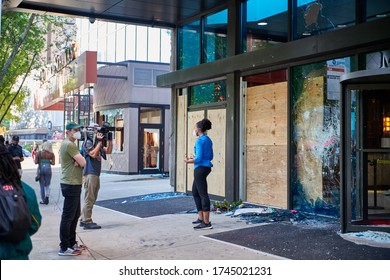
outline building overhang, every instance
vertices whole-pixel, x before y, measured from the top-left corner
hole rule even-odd
[[[226,0],[204,0],[200,1],[188,0],[172,0],[168,1],[156,0],[141,1],[137,0],[113,0],[109,1],[105,0],[83,1],[75,0],[11,0],[8,9],[32,13],[47,13],[68,16],[77,16],[90,18],[91,22],[98,19],[129,23],[160,27],[174,28],[182,21],[200,14],[203,12],[226,4]]]

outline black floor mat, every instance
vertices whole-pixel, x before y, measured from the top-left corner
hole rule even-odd
[[[364,245],[358,245],[344,239],[338,235],[339,225],[335,224],[319,227],[313,227],[299,224],[295,225],[286,223],[273,223],[271,224],[207,235],[208,237],[227,242],[287,258],[297,260],[390,260],[390,249],[373,247]]]
[[[138,217],[143,218],[162,215],[169,214],[173,214],[185,212],[194,210],[196,207],[192,196],[185,196],[181,195],[177,196],[169,196],[162,194],[153,194],[151,195],[139,196],[108,200],[98,201],[95,204],[99,206],[107,208]]]

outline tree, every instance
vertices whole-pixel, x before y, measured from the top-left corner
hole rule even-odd
[[[21,111],[25,105],[23,101],[30,91],[25,88],[26,79],[31,75],[33,71],[42,68],[47,64],[46,60],[46,52],[47,48],[53,48],[55,52],[59,52],[62,47],[69,45],[69,41],[74,36],[74,32],[68,32],[68,28],[65,26],[66,18],[62,17],[42,15],[5,11],[2,15],[2,22],[0,46],[0,123],[6,120],[16,120],[19,118],[13,114],[11,109],[17,111]],[[50,32],[63,35],[55,36],[56,40],[55,45],[47,44],[47,34]]]

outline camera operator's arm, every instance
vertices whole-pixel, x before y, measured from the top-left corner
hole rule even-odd
[[[98,142],[94,148],[88,152],[88,155],[92,158],[96,158],[98,157],[100,152],[100,148],[102,147],[102,143],[103,135],[102,133],[97,133],[96,136],[96,140],[97,138]]]
[[[113,143],[112,140],[108,140],[107,143],[108,141],[108,147],[103,147],[104,150],[106,154],[111,154],[112,152],[113,147]]]

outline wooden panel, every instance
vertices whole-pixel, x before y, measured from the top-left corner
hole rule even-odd
[[[266,145],[247,146],[247,201],[253,203],[258,203],[264,205],[268,205],[286,208],[287,206],[287,146],[285,145],[276,146]]]
[[[197,137],[193,136],[193,131],[197,122],[201,120],[205,117],[204,112],[203,110],[201,111],[188,112],[187,133],[188,137],[187,142],[187,154],[190,155],[194,155],[194,147]],[[193,177],[194,169],[194,165],[192,164],[187,164],[187,189],[188,191],[192,191],[192,186],[194,175]]]
[[[247,201],[260,204],[286,208],[287,204],[287,119],[287,82],[252,87],[247,90],[246,123],[246,145],[247,159],[246,166],[247,178],[246,182],[247,194]]]
[[[177,137],[176,141],[177,145],[176,160],[176,192],[186,192],[186,165],[184,161],[185,156],[186,152],[186,130],[187,121],[186,123],[187,107],[186,108],[187,100],[187,95],[178,96],[177,120]]]
[[[285,145],[287,137],[287,82],[280,83],[247,88],[247,113],[246,118],[247,140],[247,145]]]
[[[213,151],[214,155],[212,171],[208,177],[208,190],[209,194],[225,197],[225,171],[226,137],[226,109],[218,109],[216,110],[208,110],[207,115],[208,119],[212,122],[212,129],[208,131],[208,135],[213,142]]]

